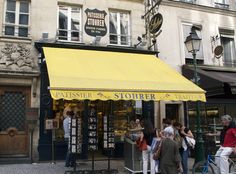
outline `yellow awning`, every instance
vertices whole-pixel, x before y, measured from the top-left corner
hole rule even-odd
[[[75,99],[79,100],[83,100],[87,99],[92,100],[142,100],[147,101],[151,100],[156,101],[160,100],[171,101],[205,101],[205,91],[200,88],[177,72],[171,68],[165,63],[153,55],[115,52],[71,49],[53,48],[44,47],[43,48],[49,75],[50,85],[50,92],[53,99],[62,99],[71,100]]]

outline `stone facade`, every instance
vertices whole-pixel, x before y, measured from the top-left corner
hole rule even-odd
[[[91,0],[30,0],[29,27],[29,37],[23,39],[16,37],[8,37],[4,35],[4,21],[5,5],[0,5],[0,88],[2,85],[23,86],[28,86],[31,90],[31,99],[30,101],[31,107],[39,108],[40,86],[38,60],[38,53],[34,46],[34,42],[38,41],[64,44],[69,42],[62,42],[57,39],[58,19],[58,6],[60,5],[81,7],[82,12],[81,16],[82,32],[82,40],[78,43],[73,42],[72,44],[84,44],[89,45],[93,43],[94,37],[87,35],[84,31],[84,27],[86,20],[86,9],[92,9],[96,8],[100,10],[105,10],[108,14],[109,10],[130,12],[131,47],[138,43],[137,37],[145,33],[145,25],[144,21],[141,17],[145,13],[144,0],[101,0],[97,1]],[[222,59],[215,60],[211,47],[211,36],[217,35],[219,27],[228,29],[235,30],[236,26],[236,15],[235,10],[236,8],[235,1],[229,0],[229,10],[219,8],[215,8],[215,5],[212,0],[198,0],[193,3],[186,3],[181,1],[163,0],[158,11],[163,15],[164,21],[162,27],[162,32],[157,39],[158,51],[160,51],[159,57],[169,64],[178,71],[181,72],[181,67],[185,64],[184,41],[182,29],[182,23],[185,22],[202,25],[202,37],[204,60],[205,64],[210,65],[218,65],[223,66]],[[161,126],[161,119],[166,117],[166,104],[175,104],[179,105],[179,120],[183,121],[184,109],[182,102],[157,102],[155,105],[155,126]],[[107,34],[101,38],[100,46],[105,46],[109,45],[109,15],[106,15],[105,22],[108,28]],[[34,132],[34,158],[37,159],[37,146],[39,135],[37,127]],[[6,0],[0,0],[0,4],[5,4]],[[48,37],[43,39],[42,36],[45,32]]]
[[[33,58],[31,54],[31,47],[24,44],[17,44],[9,43],[5,43],[1,49],[0,60],[0,68],[14,71],[19,71],[17,70],[24,71],[28,71],[32,70],[35,66],[33,63]]]

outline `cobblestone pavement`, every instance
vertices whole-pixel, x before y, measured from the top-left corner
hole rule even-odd
[[[63,162],[56,162],[55,164],[48,163],[44,163],[24,164],[1,164],[0,167],[0,174],[63,174],[66,172],[64,171],[73,170],[72,168],[68,168],[64,167],[65,163]],[[126,173],[124,170],[124,162],[121,160],[117,161],[112,161],[111,163],[111,167],[112,169],[116,169],[120,172],[118,173]],[[106,169],[107,167],[107,162],[101,161],[96,161],[95,165],[95,169]],[[79,163],[79,169],[91,169],[91,162],[85,162],[83,163]]]
[[[44,163],[24,164],[1,164],[0,167],[0,174],[64,174],[66,170],[67,171],[70,170],[72,171],[74,169],[64,167],[65,163],[63,162],[57,162],[54,164],[48,163]],[[111,161],[111,169],[117,169],[119,172],[119,174],[125,174],[129,173],[124,169],[124,161],[122,160],[117,160],[115,161]],[[96,161],[95,166],[95,168],[96,170],[105,169],[107,168],[107,162],[103,161]],[[91,162],[80,162],[79,165],[79,169],[85,169],[83,170],[90,169],[92,168]],[[189,159],[189,166],[190,170],[189,174],[191,173],[191,169],[193,164],[193,159]]]

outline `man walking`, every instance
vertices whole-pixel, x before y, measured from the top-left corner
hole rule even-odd
[[[67,149],[66,160],[65,167],[74,167],[75,163],[74,156],[71,154],[69,144],[70,133],[70,129],[69,125],[71,120],[71,115],[73,111],[72,110],[70,107],[66,107],[63,112],[64,119],[63,121],[64,137],[65,141],[67,144]]]

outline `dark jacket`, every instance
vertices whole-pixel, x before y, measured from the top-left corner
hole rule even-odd
[[[175,143],[175,141],[168,138],[164,138],[166,139],[163,139],[161,146],[161,152],[160,157],[161,165],[177,166],[177,165],[181,160],[181,158],[179,152],[179,147],[177,143],[176,141]]]

